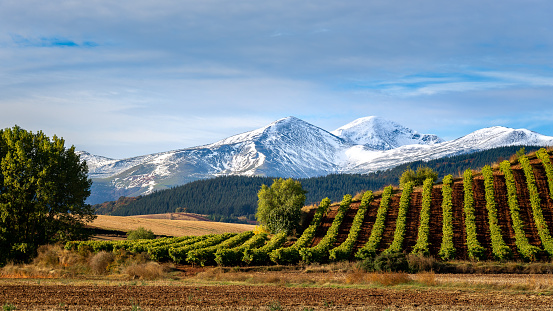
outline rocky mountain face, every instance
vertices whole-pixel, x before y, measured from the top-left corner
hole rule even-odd
[[[209,145],[159,153],[126,159],[116,160],[81,152],[81,158],[89,165],[89,176],[93,179],[92,193],[88,203],[99,203],[110,200],[115,200],[121,196],[136,196],[202,179],[225,175],[265,176],[303,178],[339,173],[366,173],[388,169],[403,163],[419,160],[426,160],[512,145],[553,145],[553,137],[546,136],[524,129],[513,129],[502,127],[494,127],[482,129],[452,141],[444,141],[435,135],[422,134],[393,122],[377,117],[360,118],[330,133],[295,117],[288,117],[274,122],[262,128],[227,138]]]

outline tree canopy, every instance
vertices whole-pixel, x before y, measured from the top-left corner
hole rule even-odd
[[[409,168],[404,171],[401,176],[399,180],[399,184],[402,189],[408,182],[413,182],[414,186],[418,186],[422,185],[427,178],[432,178],[434,183],[438,178],[438,173],[432,169],[426,166],[419,166],[416,171]]]
[[[274,180],[271,186],[262,185],[261,189],[258,193],[258,207],[256,215],[258,222],[272,233],[286,232],[288,234],[299,228],[301,217],[301,209],[304,205],[306,197],[305,194],[307,192],[302,189],[301,183],[290,178],[286,180],[280,178]]]
[[[66,150],[64,140],[55,136],[51,139],[41,132],[33,133],[16,126],[12,128],[0,129],[0,250],[0,265],[7,260],[25,261],[35,254],[38,246],[47,243],[83,238],[83,228],[85,223],[91,221],[95,218],[92,208],[84,202],[90,194],[91,180],[87,177],[88,171],[85,161],[82,163],[73,146]]]

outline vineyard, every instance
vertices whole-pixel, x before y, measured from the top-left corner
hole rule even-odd
[[[553,226],[553,168],[550,154],[543,148],[534,154],[520,157],[512,162],[504,161],[499,165],[486,166],[479,172],[467,170],[461,177],[446,176],[441,184],[434,184],[428,178],[420,188],[409,182],[400,190],[390,186],[379,192],[366,191],[357,201],[347,194],[340,203],[333,204],[327,199],[321,201],[314,213],[310,224],[297,239],[290,239],[282,234],[270,235],[252,232],[215,234],[196,237],[191,236],[132,241],[73,241],[66,244],[66,250],[115,251],[123,250],[133,253],[148,252],[152,259],[159,261],[172,261],[179,264],[218,265],[224,266],[311,263],[364,259],[383,254],[402,252],[430,256],[444,260],[513,260],[536,261],[553,259],[553,240],[551,233]]]

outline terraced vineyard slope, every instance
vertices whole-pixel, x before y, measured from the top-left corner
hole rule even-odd
[[[247,232],[239,234],[217,234],[200,237],[185,237],[131,242],[127,241],[111,242],[101,241],[69,242],[65,248],[81,250],[86,247],[92,251],[115,251],[122,248],[131,252],[148,252],[160,260],[172,260],[178,263],[233,265],[264,264],[294,264],[301,261],[322,263],[332,261],[362,259],[375,256],[383,252],[390,253],[402,252],[428,255],[445,260],[523,260],[527,261],[548,260],[553,259],[553,240],[551,233],[553,226],[553,169],[551,165],[552,150],[541,149],[537,153],[521,156],[511,161],[504,161],[499,165],[487,166],[480,172],[467,170],[460,176],[447,175],[442,184],[432,185],[430,180],[421,187],[415,187],[409,182],[404,189],[394,189],[390,186],[379,192],[366,192],[362,199],[352,200],[352,196],[346,193],[342,202],[331,204],[329,199],[323,200],[317,209],[311,224],[299,238],[285,242],[285,236],[268,236],[264,233]]]

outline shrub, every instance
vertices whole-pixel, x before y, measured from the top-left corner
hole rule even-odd
[[[416,172],[411,169],[405,170],[401,176],[399,182],[400,188],[404,188],[407,183],[410,182],[415,186],[419,186],[423,184],[426,179],[431,178],[433,183],[438,179],[438,173],[434,171],[429,167],[419,166]]]
[[[364,220],[367,209],[370,203],[374,200],[374,196],[372,191],[366,191],[362,197],[362,200],[358,211],[354,219],[347,238],[341,245],[335,248],[330,250],[329,255],[330,260],[338,261],[342,260],[346,260],[350,257],[353,250],[354,245],[357,240],[358,235]]]
[[[114,254],[110,252],[100,251],[94,255],[90,258],[89,263],[91,270],[96,274],[104,274],[108,271],[108,266],[113,262],[114,258]]]
[[[515,182],[513,174],[511,170],[511,165],[509,161],[505,160],[500,164],[500,168],[504,175],[508,194],[508,201],[514,232],[515,230],[515,239],[517,248],[520,254],[527,260],[536,260],[536,256],[541,250],[540,248],[530,244],[524,232],[524,224],[520,217],[520,211],[518,202]]]
[[[149,239],[155,239],[155,236],[152,230],[147,230],[142,227],[140,227],[135,230],[132,230],[127,233],[127,239],[130,240]]]
[[[442,203],[443,223],[442,230],[443,233],[441,246],[439,252],[439,256],[444,260],[446,260],[454,258],[456,250],[453,243],[453,228],[452,217],[453,219],[452,210],[452,175],[448,175],[443,178],[442,194],[443,198]]]
[[[223,266],[235,266],[239,264],[242,260],[245,250],[252,248],[257,248],[263,245],[267,239],[267,233],[261,233],[255,235],[243,244],[239,246],[232,248],[220,248],[216,251],[215,256],[215,260],[218,265]]]
[[[412,251],[413,254],[420,254],[425,256],[429,255],[429,244],[428,240],[429,234],[430,210],[431,204],[431,195],[434,183],[432,178],[427,178],[424,182],[423,186],[422,201],[422,205],[420,215],[420,222],[419,224],[417,241]]]
[[[145,263],[141,263],[133,264],[128,266],[123,269],[123,273],[127,274],[133,279],[139,278],[140,279],[146,279],[151,280],[156,279],[161,277],[165,274],[165,270],[163,266],[156,262],[149,262]]]
[[[486,206],[488,213],[489,226],[490,230],[492,246],[492,251],[494,255],[497,259],[502,260],[509,258],[511,256],[511,252],[509,248],[504,241],[498,221],[497,216],[497,209],[494,196],[493,173],[491,168],[488,164],[482,169],[482,173],[484,177],[485,191],[486,202]]]
[[[476,224],[476,218],[474,214],[475,209],[474,205],[473,180],[472,171],[468,168],[464,173],[464,178],[463,182],[464,190],[464,204],[465,224],[467,236],[467,250],[469,258],[473,260],[479,260],[483,258],[485,254],[485,249],[481,245],[477,239]]]
[[[532,206],[533,217],[541,240],[544,248],[547,253],[553,258],[553,240],[551,236],[541,208],[541,201],[538,190],[536,184],[534,173],[530,163],[526,156],[519,157],[519,162],[523,169],[525,175],[530,198],[531,208]]]
[[[378,211],[377,212],[377,216],[372,228],[370,237],[366,244],[355,254],[355,258],[363,260],[369,258],[374,258],[377,249],[380,243],[385,226],[385,222],[386,216],[391,198],[393,187],[389,186],[384,189]]]
[[[369,258],[364,260],[360,265],[361,268],[366,271],[372,271],[395,272],[409,272],[409,265],[407,257],[404,253],[383,253],[373,258]]]
[[[301,236],[291,247],[283,248],[278,248],[270,252],[269,256],[272,261],[278,264],[294,264],[300,261],[301,259],[299,252],[300,249],[308,246],[311,241],[315,235],[316,231],[322,220],[324,216],[327,212],[331,202],[329,198],[324,198],[321,202],[313,218],[309,227],[305,230]]]
[[[394,253],[401,252],[402,250],[405,233],[406,226],[407,214],[414,185],[412,182],[407,182],[404,186],[400,200],[399,207],[398,216],[396,222],[396,226],[394,234],[394,238],[392,243],[389,248],[384,251],[387,253]]]
[[[283,245],[287,237],[285,232],[281,232],[281,233],[274,235],[263,247],[255,249],[249,248],[244,250],[243,258],[242,259],[246,264],[251,265],[262,265],[267,264],[270,260],[269,253]]]
[[[546,149],[542,148],[536,152],[536,156],[541,160],[548,180],[549,195],[552,200],[553,200],[553,167],[548,153]]]
[[[325,236],[316,246],[309,248],[304,248],[300,249],[300,254],[303,261],[307,263],[316,262],[323,262],[328,260],[329,254],[330,249],[336,241],[336,238],[339,231],[339,228],[342,222],[346,212],[349,208],[351,203],[352,198],[349,194],[344,196],[337,214],[336,215],[331,226],[328,230]]]

